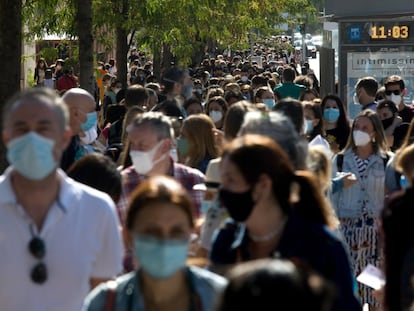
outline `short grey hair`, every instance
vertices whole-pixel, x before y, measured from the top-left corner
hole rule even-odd
[[[141,126],[145,124],[149,124],[154,130],[157,136],[158,140],[165,139],[165,138],[174,139],[174,133],[171,118],[167,116],[160,112],[144,112],[136,117],[128,126],[127,129],[128,132],[137,127]]]
[[[69,125],[69,114],[68,109],[62,98],[58,94],[52,90],[48,88],[42,87],[36,87],[23,90],[18,92],[8,100],[4,106],[3,111],[3,116],[2,120],[3,128],[4,129],[8,121],[10,115],[22,102],[27,101],[49,103],[54,111],[58,119],[58,122],[62,131],[63,132]]]
[[[271,138],[281,146],[291,160],[296,170],[297,169],[306,169],[306,163],[308,146],[307,141],[299,136],[291,120],[282,113],[274,111],[268,112],[250,111],[245,114],[243,123],[239,131],[239,135],[250,134],[260,134]]]

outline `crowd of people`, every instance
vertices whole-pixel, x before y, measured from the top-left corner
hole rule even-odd
[[[41,58],[37,65],[35,75],[37,87],[21,91],[8,101],[3,112],[3,137],[10,166],[0,178],[0,250],[2,257],[0,301],[0,310],[23,310],[30,306],[40,310],[241,310],[264,309],[270,304],[288,310],[359,311],[367,303],[370,310],[408,310],[413,299],[412,268],[413,244],[409,230],[412,213],[410,209],[414,171],[413,148],[414,110],[403,102],[406,91],[403,77],[392,75],[380,82],[372,77],[361,77],[355,86],[355,100],[362,110],[353,120],[349,119],[346,105],[337,94],[319,95],[319,81],[306,62],[299,71],[293,55],[257,46],[254,56],[261,56],[261,63],[242,51],[205,59],[197,66],[187,69],[176,66],[166,69],[158,80],[152,73],[152,63],[148,55],[133,48],[130,55],[128,84],[124,86],[116,77],[116,63],[99,64],[97,72],[98,94],[91,94],[79,87],[74,73],[58,60],[53,72]],[[383,271],[385,282],[384,288],[375,290],[356,280],[369,264]],[[52,71],[53,85],[47,84]]]

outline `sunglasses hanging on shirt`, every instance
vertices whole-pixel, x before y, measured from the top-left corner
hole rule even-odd
[[[33,282],[39,284],[43,284],[47,279],[47,269],[45,263],[43,262],[46,252],[46,247],[43,239],[35,235],[31,225],[30,230],[33,238],[29,241],[28,248],[29,251],[32,256],[40,261],[31,269],[30,277]]]

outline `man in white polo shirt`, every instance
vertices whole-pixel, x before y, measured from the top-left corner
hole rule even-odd
[[[98,283],[113,277],[121,272],[123,251],[117,216],[113,202],[108,195],[78,183],[67,177],[63,171],[58,168],[61,156],[71,138],[68,122],[68,113],[65,104],[53,91],[41,88],[33,88],[17,94],[6,104],[3,114],[3,140],[7,148],[7,159],[11,165],[0,178],[0,310],[15,311],[27,310],[62,311],[71,311],[80,310],[85,295]]]

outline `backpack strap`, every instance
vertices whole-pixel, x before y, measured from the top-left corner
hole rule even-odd
[[[104,311],[114,311],[115,309],[116,292],[117,288],[117,282],[115,281],[108,281],[107,284],[108,289],[106,299]]]
[[[344,155],[342,154],[337,154],[337,158],[336,162],[337,166],[337,170],[338,172],[342,172],[343,168],[343,163]],[[388,154],[386,154],[385,158],[382,158],[384,166],[384,170],[385,169],[388,162],[390,158],[390,155]]]
[[[337,170],[338,172],[342,172],[343,168],[343,163],[344,155],[342,154],[337,154],[336,165],[337,163]]]

